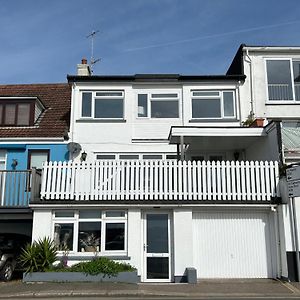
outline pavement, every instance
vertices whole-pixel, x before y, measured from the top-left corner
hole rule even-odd
[[[16,280],[9,282],[0,282],[0,299],[15,298],[47,298],[51,297],[56,298],[72,296],[73,297],[141,297],[190,297],[205,297],[236,298],[245,297],[256,298],[260,297],[273,298],[279,297],[284,299],[293,298],[300,299],[300,283],[289,283],[276,280],[202,280],[195,284],[183,284],[167,283],[169,284],[157,283],[153,284],[147,283],[134,284],[116,283],[24,283],[20,280]]]

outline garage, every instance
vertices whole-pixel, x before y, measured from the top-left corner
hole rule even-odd
[[[273,278],[274,274],[272,264],[272,254],[271,241],[273,240],[270,228],[270,213],[265,211],[255,211],[226,211],[212,212],[210,211],[193,213],[193,256],[194,266],[197,270],[197,278]]]

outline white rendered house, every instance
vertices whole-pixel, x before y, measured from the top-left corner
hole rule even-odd
[[[288,277],[286,251],[280,242],[285,240],[282,213],[285,206],[280,205],[279,180],[280,147],[279,128],[280,109],[269,107],[265,97],[251,98],[259,87],[268,88],[261,81],[258,88],[251,85],[245,51],[242,46],[226,75],[206,76],[184,76],[176,74],[151,74],[124,76],[91,76],[85,63],[79,65],[79,73],[75,76],[67,76],[72,88],[70,135],[70,163],[52,162],[45,164],[42,180],[41,201],[30,204],[34,211],[33,237],[51,236],[59,245],[68,247],[70,262],[92,258],[94,253],[130,263],[136,267],[142,281],[179,282],[186,280],[186,268],[192,267],[196,269],[198,278],[265,278]],[[243,123],[251,111],[265,119],[264,127],[244,127]],[[290,113],[292,118],[296,118],[297,114],[293,108]],[[91,239],[94,243],[92,249],[88,243]]]

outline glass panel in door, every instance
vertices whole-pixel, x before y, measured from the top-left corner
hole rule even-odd
[[[148,213],[146,216],[146,278],[147,281],[170,281],[170,258],[169,223],[169,213]]]

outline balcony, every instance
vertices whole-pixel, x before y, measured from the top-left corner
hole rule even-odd
[[[177,202],[184,203],[221,202],[270,203],[272,198],[279,196],[278,185],[279,175],[277,162],[242,161],[200,162],[165,160],[156,160],[152,161],[142,160],[130,160],[126,161],[108,160],[90,163],[60,162],[53,162],[45,163],[42,176],[41,197],[42,201],[63,201],[72,200],[76,201],[123,202],[140,202],[145,203],[152,201],[163,202],[169,204]]]
[[[292,101],[294,100],[299,101],[300,99],[300,84],[298,83],[294,83],[294,92],[293,91],[292,88],[291,84],[268,84],[268,88],[269,100],[282,100],[286,101],[288,100]],[[293,93],[296,95],[294,96],[293,97]]]
[[[35,199],[40,197],[40,186],[41,174],[34,169],[32,170],[8,171],[9,170],[0,171],[0,208],[28,208],[29,202]]]

